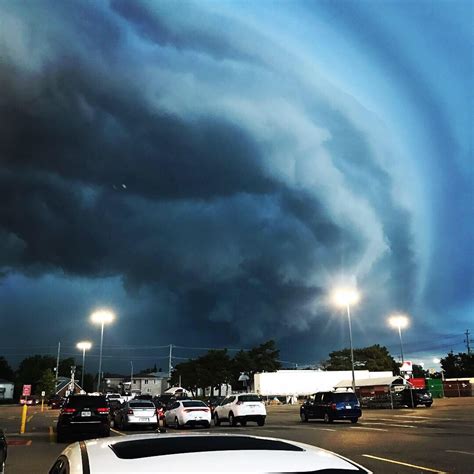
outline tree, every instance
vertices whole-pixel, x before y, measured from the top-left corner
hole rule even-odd
[[[455,354],[451,351],[446,357],[441,359],[441,365],[447,378],[474,377],[474,354],[461,353]]]
[[[14,373],[7,361],[3,356],[0,356],[0,379],[4,379],[8,381],[13,382],[14,380]]]
[[[37,384],[35,393],[38,395],[41,395],[41,392],[44,391],[46,397],[47,397],[55,393],[55,388],[56,386],[55,381],[55,377],[51,369],[46,369],[43,373],[40,379]]]
[[[70,358],[63,359],[59,361],[58,376],[60,376],[70,378],[71,374],[71,366],[76,366],[74,358],[70,357]]]
[[[53,356],[39,355],[33,355],[35,356],[28,357],[22,360],[17,371],[17,382],[20,384],[31,384],[34,386],[38,383],[45,371],[49,369],[52,370],[56,364],[56,360]]]
[[[354,365],[356,370],[358,369],[374,371],[391,371],[398,372],[399,368],[397,363],[391,355],[386,347],[377,344],[375,345],[358,349],[354,349]],[[347,348],[339,351],[334,351],[329,354],[329,358],[326,362],[327,370],[351,370],[352,366],[351,362],[350,349]]]

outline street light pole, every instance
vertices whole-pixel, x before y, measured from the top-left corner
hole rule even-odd
[[[76,346],[78,349],[82,350],[83,353],[82,358],[82,368],[81,383],[81,387],[84,391],[84,384],[85,364],[85,352],[90,349],[92,345],[91,343],[86,341],[81,341],[83,342],[79,342]]]
[[[103,343],[104,329],[104,325],[113,321],[115,317],[114,313],[108,310],[100,310],[93,313],[91,316],[92,323],[93,322],[101,325],[101,335],[100,346],[99,363],[99,367],[97,387],[97,391],[100,392],[100,388],[102,373],[102,363]]]
[[[100,392],[100,388],[102,369],[102,361],[103,343],[104,325],[104,321],[102,321],[101,326],[101,335],[100,346],[99,365],[98,380],[97,387],[97,391]]]
[[[349,325],[350,345],[351,359],[352,379],[352,388],[354,393],[356,392],[355,383],[354,359],[353,346],[351,320],[350,306],[349,302],[346,306]]]
[[[402,361],[402,365],[404,364],[404,360],[403,345],[401,331],[401,327],[402,326],[398,325],[398,329],[400,342],[401,356]]]

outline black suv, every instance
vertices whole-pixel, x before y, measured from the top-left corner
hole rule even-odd
[[[362,415],[360,404],[355,394],[351,392],[317,392],[300,407],[300,417],[303,422],[307,422],[310,418],[316,418],[323,419],[327,424],[335,420],[347,419],[355,424]]]
[[[110,435],[110,429],[109,408],[105,396],[83,395],[73,395],[68,398],[63,406],[58,418],[57,427],[57,442],[63,442],[72,435],[77,434],[92,434],[96,436],[102,436],[106,437]]]

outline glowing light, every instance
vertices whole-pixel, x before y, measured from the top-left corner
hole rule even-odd
[[[391,326],[398,329],[402,329],[406,328],[409,324],[409,318],[406,316],[401,314],[397,314],[397,315],[390,316],[388,321]]]
[[[87,341],[82,341],[78,343],[77,343],[76,347],[81,350],[90,350],[92,346],[92,343]]]
[[[440,364],[441,360],[438,358],[434,358],[433,361],[435,364]]]
[[[332,301],[336,306],[345,307],[349,305],[353,305],[358,303],[360,299],[360,295],[356,289],[350,288],[339,288],[334,290],[332,294]]]
[[[99,310],[94,312],[91,316],[92,323],[93,322],[99,324],[105,324],[110,323],[115,319],[115,315],[112,311],[108,310]]]

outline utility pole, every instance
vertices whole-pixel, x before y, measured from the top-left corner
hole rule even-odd
[[[172,352],[173,346],[171,343],[169,346],[169,384],[171,387],[171,381],[170,383],[171,378],[172,364]]]
[[[464,341],[466,344],[468,356],[469,355],[471,354],[471,350],[470,343],[473,342],[469,337],[470,333],[469,329],[467,329],[465,333],[466,338]]]
[[[130,385],[130,394],[132,394],[133,377],[133,361],[130,361],[131,369],[131,373],[130,378],[131,376]]]
[[[57,386],[58,376],[59,365],[60,351],[60,342],[58,342],[57,360],[56,363],[56,375],[55,373],[56,384]]]

